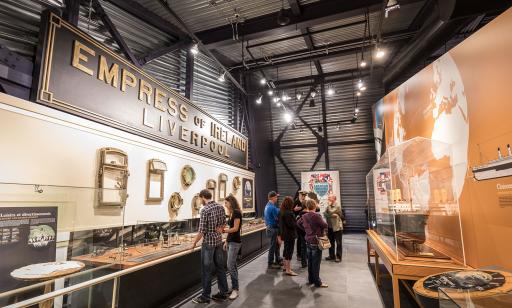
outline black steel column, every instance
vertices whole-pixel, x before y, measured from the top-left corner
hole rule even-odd
[[[186,64],[186,71],[185,92],[185,97],[189,99],[190,100],[192,100],[193,87],[194,71],[194,64],[195,66],[194,55],[189,51],[187,51]]]
[[[328,171],[330,168],[329,152],[328,143],[328,133],[327,129],[326,110],[325,89],[325,85],[323,81],[322,80],[321,87],[321,93],[322,115],[323,137],[324,150],[325,166]]]

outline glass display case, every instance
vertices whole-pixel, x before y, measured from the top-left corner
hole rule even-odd
[[[397,260],[420,260],[431,259],[451,261],[465,265],[465,259],[459,210],[458,196],[460,192],[460,181],[464,182],[465,177],[460,178],[460,169],[465,167],[454,163],[451,146],[441,142],[418,137],[396,146],[390,146],[366,176],[367,188],[368,221],[369,229],[374,230],[385,243],[393,250]]]
[[[80,187],[0,183],[0,306],[11,304],[46,293],[76,285],[84,281],[103,276],[116,271],[117,255],[101,264],[89,263],[76,260],[74,256],[86,253],[99,254],[107,248],[118,250],[129,237],[123,225],[123,207],[104,207],[99,205],[101,196],[126,196],[126,191],[122,189]],[[112,291],[112,284],[99,284],[93,291],[100,293]],[[91,289],[80,295],[78,291],[74,296],[85,296]]]
[[[242,219],[241,236],[246,235],[250,233],[260,231],[266,229],[266,227],[265,223],[263,219],[257,217],[255,212],[251,212],[249,213],[244,213]]]

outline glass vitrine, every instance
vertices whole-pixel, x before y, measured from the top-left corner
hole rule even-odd
[[[459,209],[458,196],[462,187],[459,183],[464,183],[465,174],[460,172],[463,165],[455,163],[451,146],[445,143],[424,138],[417,137],[398,145],[390,147],[386,151],[367,175],[368,219],[369,228],[374,230],[395,253],[398,260],[411,259],[432,259],[452,261],[465,264]]]

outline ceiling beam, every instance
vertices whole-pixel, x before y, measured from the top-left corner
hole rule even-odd
[[[188,48],[192,41],[188,40],[182,40],[167,46],[165,46],[155,50],[153,50],[142,56],[138,58],[141,65],[145,65],[147,63],[168,53],[175,51],[179,49],[184,49]]]
[[[133,0],[105,0],[111,3],[141,20],[149,24],[163,32],[169,34],[175,38],[176,40],[181,39],[186,39],[189,37],[185,32],[175,25],[156,14],[150,11],[140,4]]]
[[[292,84],[290,83],[286,85],[276,87],[276,91],[292,89],[300,88],[305,87],[311,87],[316,86],[323,83],[331,83],[347,81],[352,80],[356,78],[363,78],[370,77],[370,74],[368,70],[367,71],[360,74],[348,75],[327,79],[319,77],[315,78],[315,79],[308,81],[300,83],[296,83]]]
[[[364,44],[365,53],[371,51],[371,47],[368,43],[368,41],[361,38],[336,43],[331,45],[327,48],[316,48],[312,50],[307,49],[276,55],[272,58],[272,62],[268,62],[265,59],[261,58],[245,63],[245,67],[248,67],[247,71],[252,71],[277,65],[280,66],[293,64],[309,62],[310,60],[330,58],[345,55],[353,54],[357,52],[361,52],[361,48]],[[400,41],[406,39],[412,38],[416,32],[404,31],[398,31],[382,35],[382,41],[386,47],[396,45],[392,42]],[[240,63],[238,66],[242,66]]]
[[[291,15],[291,9],[288,9],[291,21],[287,26],[278,26],[277,23],[278,12],[260,16],[246,20],[239,28],[240,36],[247,40],[257,39],[280,35],[300,29],[306,28],[338,20],[364,15],[367,9],[371,12],[380,11],[382,0],[363,0],[353,1],[323,0],[304,5],[301,8],[302,15],[298,16]],[[228,24],[226,25],[202,31],[196,33],[197,37],[209,48],[228,45],[233,42],[232,27]],[[423,0],[402,0],[399,4],[404,5]]]
[[[232,74],[215,56],[208,48],[206,48],[200,38],[197,37],[188,27],[183,21],[168,5],[166,0],[157,0],[161,7],[169,13],[180,25],[186,32],[198,45],[201,51],[207,54],[210,58],[216,62],[218,66],[222,69],[225,74],[238,89],[247,96],[247,92],[244,88],[239,82]]]
[[[137,58],[131,51],[114,24],[110,18],[104,10],[99,0],[92,0],[92,6],[94,10],[98,15],[102,21],[104,25],[121,50],[132,63],[139,67],[141,66]]]

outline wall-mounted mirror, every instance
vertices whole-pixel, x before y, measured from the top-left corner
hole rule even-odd
[[[153,202],[158,201],[162,201],[164,197],[164,183],[165,173],[167,169],[166,163],[158,159],[152,159],[148,161],[148,169],[146,191],[146,201],[150,201]]]
[[[126,205],[127,191],[126,192],[129,173],[128,168],[128,158],[126,153],[119,149],[107,147],[100,149],[100,161],[98,171],[98,186],[99,190],[98,197],[99,197],[98,204],[101,206],[120,206],[122,207]]]
[[[228,176],[225,174],[221,173],[219,176],[218,184],[218,188],[219,196],[218,201],[221,202],[226,198],[227,194],[227,186]]]
[[[206,189],[207,189],[211,192],[212,196],[212,200],[215,201],[216,194],[216,189],[217,185],[215,180],[211,179],[208,179],[206,185]]]

